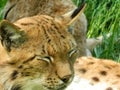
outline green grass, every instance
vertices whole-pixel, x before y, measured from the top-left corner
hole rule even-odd
[[[88,31],[87,35],[89,39],[91,37],[96,37],[100,35],[103,35],[104,36],[103,43],[95,48],[93,52],[93,54],[95,57],[102,58],[112,59],[119,62],[120,58],[119,60],[120,54],[120,37],[119,39],[120,35],[120,0],[102,0],[98,2],[97,1],[99,0],[93,0],[95,4],[92,8],[94,9],[89,11],[92,11],[93,11],[90,17],[91,18],[88,18],[89,22]],[[91,5],[86,8],[86,12],[85,12],[87,16],[88,17],[89,17],[90,13],[91,12],[88,12],[89,8],[92,6],[92,2]],[[106,34],[109,33],[111,34],[110,38],[106,38]]]
[[[93,37],[97,37],[101,35],[105,36],[104,37],[103,43],[95,48],[93,52],[93,56],[100,58],[105,58],[112,59],[116,61],[120,61],[120,37],[119,39],[120,35],[120,0],[86,0],[87,5],[85,11],[86,16],[88,20],[88,28],[87,37],[89,38]],[[0,5],[0,12],[2,11],[3,7],[5,4],[6,0],[1,0]],[[82,0],[72,0],[74,1],[76,5],[80,5],[81,1]],[[106,38],[107,33],[110,33],[110,38]],[[2,16],[0,16],[0,17],[2,20]]]
[[[86,0],[87,4],[87,6],[85,10],[85,14],[86,14],[88,21],[88,28],[87,37],[89,38],[94,37],[98,37],[99,35],[103,35],[104,39],[103,38],[103,43],[95,48],[93,52],[93,56],[100,58],[105,58],[112,59],[119,62],[120,60],[120,37],[119,39],[120,35],[120,0]],[[79,4],[81,0],[74,0],[77,5],[79,5]],[[105,36],[109,33],[111,34],[110,38],[108,38]]]
[[[7,0],[0,0],[0,21],[2,18],[2,10]]]

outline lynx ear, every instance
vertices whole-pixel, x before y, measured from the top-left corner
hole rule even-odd
[[[0,39],[2,44],[7,50],[8,51],[12,50],[11,49],[11,47],[15,47],[15,48],[21,45],[25,40],[25,35],[23,31],[20,31],[20,28],[15,25],[11,23],[6,20],[2,20],[4,21],[1,21],[0,26]]]
[[[59,20],[63,23],[65,24],[63,25],[68,25],[68,26],[75,22],[77,20],[75,19],[79,19],[77,18],[82,14],[84,10],[86,5],[84,1],[83,1],[81,6],[74,10],[65,14],[61,16],[61,20]]]

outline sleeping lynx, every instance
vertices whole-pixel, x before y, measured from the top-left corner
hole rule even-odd
[[[63,15],[60,17],[51,17],[47,15],[35,15],[37,16],[23,18],[13,23],[8,22],[10,21],[3,20],[0,24],[0,41],[1,39],[0,50],[0,90],[64,90],[66,87],[66,90],[120,90],[120,64],[109,60],[102,60],[91,57],[83,57],[79,58],[75,61],[75,60],[78,56],[77,44],[76,44],[75,40],[67,30],[69,25],[74,22],[81,13],[84,7],[84,3],[83,6],[77,9],[73,12],[68,13]],[[73,65],[74,61],[75,62],[74,69],[73,70]],[[74,74],[75,72],[75,77],[73,80]],[[77,12],[80,11],[81,9],[81,12]]]
[[[78,55],[77,45],[75,40],[72,35],[68,32],[68,26],[74,22],[79,16],[82,13],[85,6],[85,3],[83,3],[82,6],[77,9],[66,14],[62,15],[59,17],[53,17],[46,15],[38,15],[30,17],[26,17],[16,21],[16,22],[12,23],[6,20],[1,21],[0,26],[0,41],[1,39],[0,48],[0,90],[64,90],[72,81],[74,76],[74,72],[73,65]]]

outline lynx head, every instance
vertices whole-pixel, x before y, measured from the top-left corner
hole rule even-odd
[[[0,26],[0,37],[1,43],[4,49],[7,53],[8,57],[3,60],[0,61],[0,72],[0,83],[3,87],[6,90],[61,90],[65,88],[72,80],[74,75],[73,64],[78,55],[76,47],[77,46],[75,41],[73,37],[67,30],[68,26],[76,20],[79,15],[80,15],[84,8],[85,4],[82,5],[82,6],[75,10],[59,17],[52,18],[52,17],[46,15],[42,15],[30,17],[23,18],[19,20],[14,23],[10,23],[10,22],[5,20],[1,21]]]

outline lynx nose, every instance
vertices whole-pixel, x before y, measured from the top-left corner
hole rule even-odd
[[[65,83],[67,83],[71,81],[72,79],[72,75],[67,75],[61,78],[61,80]]]

